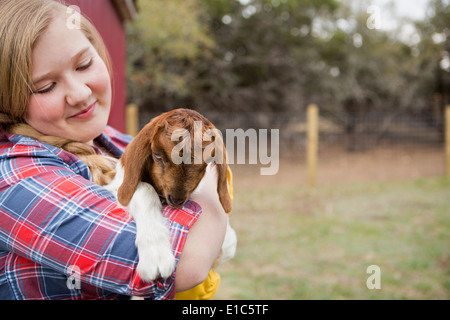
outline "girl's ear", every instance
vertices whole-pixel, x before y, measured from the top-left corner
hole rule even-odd
[[[144,170],[151,170],[152,142],[154,138],[154,128],[156,124],[155,118],[141,130],[138,134],[127,147],[124,153],[120,159],[124,172],[124,178],[122,184],[119,188],[118,193],[118,200],[121,205],[126,206],[128,205],[139,183],[143,178]]]

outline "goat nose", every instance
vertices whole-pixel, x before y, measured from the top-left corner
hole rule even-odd
[[[185,199],[177,199],[172,196],[173,195],[168,195],[168,200],[170,201],[168,201],[170,205],[175,207],[179,207],[183,205],[185,201]]]

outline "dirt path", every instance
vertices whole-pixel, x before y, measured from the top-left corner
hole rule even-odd
[[[381,147],[370,151],[350,153],[343,151],[329,151],[320,153],[317,176],[317,185],[371,181],[394,180],[403,180],[444,175],[445,170],[444,163],[444,150],[438,148],[421,146],[420,148],[406,147]],[[231,165],[234,175],[236,188],[245,188],[263,184],[274,185],[306,185],[307,180],[306,163],[304,155],[297,158],[291,157],[284,159],[280,159],[279,170],[277,174],[272,176],[261,176],[260,171],[261,165]]]

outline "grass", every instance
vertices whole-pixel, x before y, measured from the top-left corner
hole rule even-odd
[[[442,178],[428,178],[411,181],[377,182],[327,186],[318,188],[262,186],[245,189],[236,186],[235,203],[232,223],[238,235],[238,249],[235,259],[218,268],[222,281],[216,299],[450,299],[450,182]],[[365,283],[370,275],[365,272],[370,265],[378,265],[381,270],[381,289],[369,290]]]

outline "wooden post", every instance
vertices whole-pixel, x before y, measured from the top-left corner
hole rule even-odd
[[[446,177],[450,179],[450,105],[447,105],[445,109],[445,155],[446,159],[445,163],[446,169]]]
[[[135,104],[131,104],[126,107],[126,133],[132,136],[136,136],[139,130],[139,113],[138,106]]]
[[[307,165],[308,185],[312,187],[316,184],[317,163],[318,159],[318,147],[319,129],[318,131],[319,110],[317,105],[312,104],[308,106],[307,113]]]

